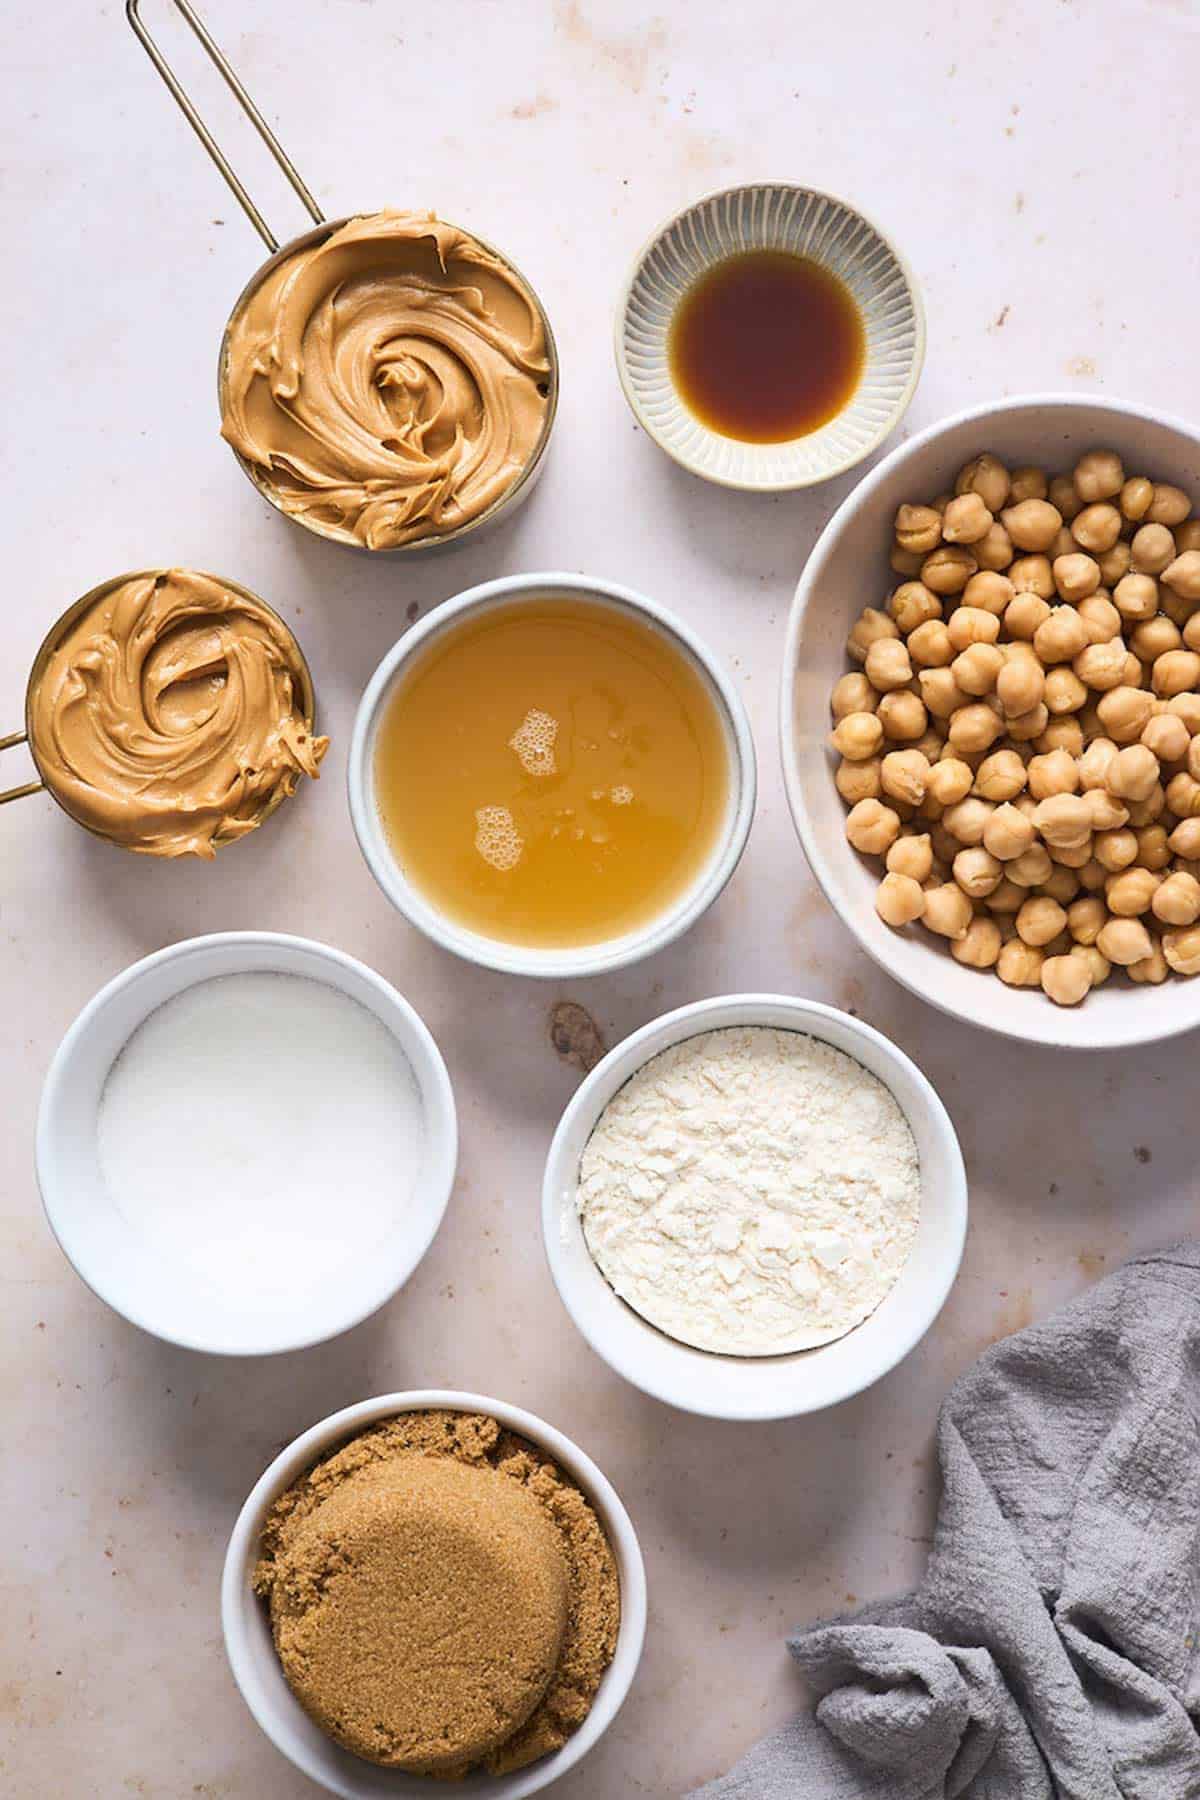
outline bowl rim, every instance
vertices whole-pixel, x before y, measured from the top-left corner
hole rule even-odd
[[[778,714],[780,759],[788,808],[808,864],[831,910],[875,964],[894,980],[945,1015],[1018,1042],[1082,1052],[1111,1050],[1168,1040],[1199,1028],[1200,1021],[1163,1019],[1154,1007],[1143,1007],[1144,1024],[1118,1031],[1097,1028],[1086,1043],[1060,1032],[1055,1024],[1064,1011],[1046,1002],[1045,1030],[1027,1029],[1008,1022],[987,1008],[972,1013],[949,1002],[934,985],[919,985],[896,968],[843,908],[840,884],[818,843],[800,774],[793,692],[802,628],[826,568],[844,531],[876,492],[906,460],[962,426],[977,422],[983,430],[996,417],[1036,407],[1111,413],[1122,419],[1171,429],[1200,447],[1200,431],[1180,416],[1163,409],[1104,395],[1051,390],[1030,392],[974,404],[935,421],[893,448],[854,488],[827,520],[805,562],[791,602],[783,649]]]
[[[46,1221],[63,1255],[85,1285],[113,1311],[153,1337],[186,1350],[230,1358],[284,1354],[325,1343],[362,1323],[395,1297],[422,1261],[442,1224],[454,1184],[458,1154],[457,1112],[447,1066],[427,1025],[409,1001],[371,966],[332,946],[300,935],[258,930],[237,930],[196,936],[173,943],[130,964],[104,983],[81,1008],[58,1044],[44,1078],[36,1121],[35,1170]],[[428,1230],[408,1243],[382,1290],[364,1307],[356,1305],[335,1323],[271,1346],[213,1343],[150,1323],[139,1306],[130,1305],[115,1283],[72,1243],[72,1229],[58,1211],[57,1119],[75,1055],[103,1012],[120,996],[166,964],[188,960],[223,948],[245,953],[244,973],[271,967],[260,959],[282,949],[348,970],[375,990],[406,1028],[406,1038],[392,1030],[430,1099],[424,1109],[431,1164],[424,1178],[434,1199]],[[139,1025],[162,1003],[157,1001],[143,1012]]]
[[[291,1764],[328,1791],[346,1796],[354,1794],[349,1787],[332,1788],[300,1747],[287,1740],[255,1677],[243,1622],[246,1588],[256,1555],[257,1539],[270,1504],[305,1470],[337,1444],[347,1442],[374,1422],[406,1412],[436,1409],[482,1413],[546,1450],[571,1476],[597,1508],[618,1565],[621,1607],[616,1649],[586,1719],[559,1750],[505,1777],[489,1778],[489,1790],[504,1800],[518,1800],[543,1788],[577,1764],[611,1724],[629,1692],[640,1661],[647,1625],[647,1591],[644,1561],[634,1524],[614,1487],[595,1462],[570,1437],[525,1408],[475,1393],[451,1389],[419,1389],[384,1394],[343,1407],[298,1435],[270,1461],[241,1506],[229,1538],[222,1569],[220,1593],[221,1624],[227,1659],[240,1695],[263,1734]],[[396,1771],[398,1796],[404,1794],[404,1772]],[[284,1683],[288,1706],[303,1711]]]
[[[686,472],[728,490],[755,493],[778,493],[799,491],[840,477],[872,454],[900,424],[911,403],[923,369],[927,347],[927,326],[922,294],[913,269],[890,235],[881,228],[874,217],[853,203],[825,189],[794,181],[770,179],[732,184],[703,195],[669,217],[647,236],[635,256],[619,294],[613,317],[613,343],[619,381],[626,400],[639,426],[664,453]],[[850,453],[817,474],[771,479],[739,477],[703,468],[664,437],[647,416],[628,369],[624,351],[625,333],[633,292],[644,265],[661,240],[701,208],[731,196],[781,190],[821,200],[843,209],[869,228],[891,256],[903,280],[913,312],[914,344],[908,375],[897,404],[865,446]]]
[[[605,578],[558,571],[535,571],[496,578],[472,586],[437,606],[409,629],[383,657],[366,686],[356,712],[347,761],[347,786],[351,820],[360,851],[380,888],[397,911],[436,944],[479,967],[552,981],[609,973],[658,952],[690,929],[722,892],[738,866],[753,824],[757,787],[756,751],[744,704],[725,666],[680,617],[636,590]],[[720,849],[697,880],[669,909],[640,929],[590,945],[552,949],[507,944],[456,924],[408,881],[389,845],[371,799],[371,763],[385,702],[402,669],[434,639],[466,615],[551,592],[579,598],[641,617],[649,626],[678,643],[706,681],[725,724],[729,754],[731,801]]]
[[[836,1007],[798,995],[764,992],[721,994],[683,1005],[648,1021],[612,1048],[584,1079],[564,1109],[547,1154],[542,1185],[542,1238],[551,1276],[560,1299],[577,1330],[607,1365],[644,1393],[683,1412],[722,1421],[757,1422],[805,1416],[832,1408],[875,1384],[907,1357],[934,1324],[956,1280],[964,1251],[968,1221],[968,1184],[960,1143],[948,1110],[927,1076],[907,1053],[878,1029]],[[615,1093],[656,1055],[706,1031],[755,1024],[803,1033],[829,1042],[818,1027],[832,1020],[850,1036],[872,1045],[885,1062],[904,1072],[922,1099],[929,1125],[940,1141],[949,1165],[949,1179],[941,1185],[948,1214],[939,1232],[937,1265],[924,1286],[925,1302],[908,1331],[896,1337],[884,1358],[866,1375],[852,1373],[816,1404],[770,1398],[737,1407],[696,1397],[696,1386],[681,1393],[668,1383],[649,1378],[636,1358],[615,1352],[606,1333],[583,1320],[575,1305],[576,1283],[561,1232],[561,1196],[568,1183],[577,1185],[577,1166],[572,1170],[566,1141],[581,1117],[588,1121],[588,1138],[608,1102],[596,1099],[615,1071],[621,1074]],[[737,1362],[753,1368],[768,1362],[780,1366],[835,1350],[853,1337],[853,1331],[827,1345],[770,1358],[712,1358],[718,1362]],[[614,1300],[644,1333],[659,1342],[676,1343],[611,1291]],[[763,1017],[768,1010],[790,1013],[794,1026]],[[678,1343],[690,1357],[712,1355]],[[908,1112],[890,1089],[911,1124]]]

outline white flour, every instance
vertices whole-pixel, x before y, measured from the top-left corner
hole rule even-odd
[[[778,1353],[822,1344],[848,1332],[874,1310],[898,1278],[915,1236],[920,1202],[919,1162],[910,1126],[888,1089],[851,1057],[805,1034],[762,1027],[720,1029],[690,1039],[653,1059],[610,1101],[581,1157],[578,1205],[588,1249],[613,1288],[648,1321],[684,1343],[713,1351],[746,1355]]]

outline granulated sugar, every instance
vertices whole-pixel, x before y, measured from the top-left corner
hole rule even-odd
[[[102,1176],[118,1212],[162,1253],[219,1283],[230,1300],[308,1287],[382,1239],[410,1200],[423,1153],[423,1116],[414,1072],[398,1041],[376,1016],[342,992],[302,976],[250,971],[202,982],[178,994],[147,1018],[130,1039],[109,1073],[100,1101],[97,1145]]]

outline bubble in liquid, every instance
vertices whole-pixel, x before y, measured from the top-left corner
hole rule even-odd
[[[474,840],[474,848],[488,864],[499,872],[506,872],[516,867],[523,853],[524,841],[517,830],[513,817],[508,808],[501,806],[486,806],[475,810],[477,828]]]
[[[559,728],[558,722],[553,716],[538,708],[530,708],[520,726],[509,741],[509,747],[515,751],[524,770],[533,776],[548,776],[557,772],[554,748]]]
[[[634,794],[633,788],[625,784],[619,784],[610,789],[610,798],[613,804],[620,805],[627,805],[633,802]]]

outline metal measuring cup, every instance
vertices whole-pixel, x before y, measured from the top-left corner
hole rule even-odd
[[[48,775],[40,757],[35,726],[34,703],[38,688],[52,656],[80,619],[98,603],[127,583],[163,575],[167,570],[152,568],[123,573],[105,580],[68,606],[50,628],[35,654],[25,688],[23,729],[0,737],[0,752],[26,743],[40,778],[0,792],[0,805],[46,791],[74,823],[107,842],[132,849],[78,817]],[[315,721],[315,694],[309,665],[289,625],[262,597],[240,584],[223,577],[209,577],[223,587],[262,609],[271,617],[293,653],[299,677],[299,701],[307,733],[313,736]],[[288,790],[278,786],[254,817],[253,828],[257,828],[288,796]]]
[[[126,17],[162,79],[270,253],[234,303],[221,340],[218,363],[218,397],[222,418],[226,412],[229,346],[233,328],[261,285],[283,261],[300,251],[319,245],[361,213],[326,221],[318,203],[189,0],[172,0],[313,220],[314,228],[280,244],[144,24],[140,14],[140,0],[126,0]],[[542,468],[556,414],[559,388],[559,358],[549,319],[535,290],[513,262],[475,232],[466,233],[513,273],[532,299],[544,334],[548,364],[546,410],[541,432],[526,465],[509,488],[476,517],[449,531],[368,552],[372,555],[410,553],[450,547],[516,508],[529,494]],[[266,473],[230,446],[233,455],[258,492],[290,522],[343,547],[365,551],[368,546],[348,543],[313,518],[286,512]]]

